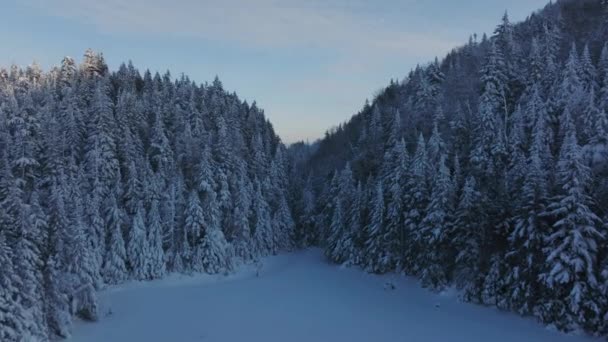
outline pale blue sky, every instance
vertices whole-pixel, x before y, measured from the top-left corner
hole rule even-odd
[[[4,66],[11,64],[26,65],[35,60],[45,68],[59,63],[63,56],[70,55],[79,60],[86,47],[102,52],[113,70],[123,61],[132,60],[138,68],[163,71],[169,69],[175,77],[183,72],[198,82],[211,81],[217,73],[227,89],[250,101],[256,100],[285,142],[301,139],[313,140],[322,136],[326,129],[346,120],[361,108],[364,102],[392,78],[401,78],[418,63],[423,64],[465,42],[472,33],[492,32],[506,9],[514,22],[522,20],[533,11],[544,6],[549,0],[475,0],[463,1],[441,0],[386,0],[382,1],[346,0],[229,0],[219,1],[175,0],[170,1],[152,0],[20,0],[2,0],[0,64]]]

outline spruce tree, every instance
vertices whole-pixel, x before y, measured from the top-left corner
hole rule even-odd
[[[448,281],[448,274],[450,270],[449,259],[450,254],[447,237],[447,233],[452,220],[453,210],[453,186],[449,169],[447,167],[445,154],[440,157],[437,173],[431,194],[429,203],[425,211],[425,216],[422,221],[419,231],[415,233],[414,238],[419,245],[423,246],[423,249],[419,256],[418,262],[421,267],[421,277],[423,285],[438,289],[445,287]]]
[[[382,184],[379,180],[376,184],[374,194],[372,199],[369,225],[368,230],[369,234],[365,243],[366,269],[371,272],[378,273],[383,273],[389,271],[390,264],[387,255],[388,252],[385,248],[386,246],[384,238],[385,223],[384,221],[385,213],[384,192]]]
[[[590,208],[590,199],[587,193],[586,185],[589,180],[589,168],[582,163],[580,149],[573,128],[569,128],[562,146],[557,167],[557,181],[560,188],[548,204],[547,215],[554,220],[550,231],[546,238],[547,245],[544,251],[547,264],[540,277],[550,296],[539,310],[538,315],[546,322],[554,322],[562,329],[570,330],[581,326],[587,329],[596,329],[601,321],[601,311],[598,300],[598,285],[596,265],[598,244],[603,240],[603,236],[598,229],[602,221]]]
[[[127,260],[131,275],[134,279],[139,280],[147,279],[146,264],[146,260],[149,256],[149,251],[147,250],[148,244],[146,233],[146,227],[144,219],[145,217],[145,210],[142,202],[139,202],[136,206],[136,210],[129,231],[127,243]]]
[[[164,275],[166,270],[165,263],[164,251],[162,243],[162,228],[161,223],[162,221],[160,213],[160,205],[157,199],[153,199],[150,208],[146,222],[147,222],[147,233],[146,237],[148,254],[147,258],[147,270],[148,276],[152,279],[160,278]]]
[[[118,198],[120,198],[120,191],[118,187],[115,187],[107,199],[105,217],[105,221],[107,233],[107,241],[102,272],[105,282],[109,284],[117,284],[123,282],[127,276],[127,271],[125,263],[126,259],[126,253],[123,235],[124,217],[124,213],[118,204]]]

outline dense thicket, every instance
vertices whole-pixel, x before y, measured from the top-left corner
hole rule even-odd
[[[512,25],[506,14],[491,37],[472,37],[466,45],[449,53],[446,58],[414,69],[403,81],[392,83],[347,123],[328,132],[325,138],[308,151],[302,144],[293,148],[291,194],[300,242],[324,245],[327,256],[334,262],[356,264],[372,272],[403,272],[420,278],[424,285],[437,290],[454,285],[461,289],[465,299],[534,316],[563,330],[583,329],[596,334],[608,335],[608,133],[608,12],[600,0],[559,1],[530,16],[524,23]]]
[[[236,95],[227,93],[217,79],[211,84],[197,85],[185,76],[173,81],[169,73],[152,75],[148,70],[142,75],[129,63],[110,73],[101,55],[87,51],[80,66],[67,56],[58,67],[44,73],[35,64],[23,70],[15,66],[0,71],[0,341],[45,341],[56,336],[69,337],[72,315],[95,321],[100,315],[94,292],[107,284],[116,284],[129,279],[144,280],[162,277],[167,272],[200,272],[217,273],[230,271],[238,260],[247,260],[291,247],[294,226],[284,193],[287,185],[284,147],[259,108],[239,100]]]

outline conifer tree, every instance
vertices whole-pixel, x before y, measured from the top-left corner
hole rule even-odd
[[[208,273],[218,273],[224,271],[228,271],[231,267],[231,261],[226,240],[219,226],[219,206],[216,195],[214,191],[206,192],[203,206],[206,214],[203,223],[202,240],[199,245],[195,247],[197,250],[194,255],[195,258],[199,258],[204,271]]]
[[[561,147],[557,170],[557,182],[560,187],[555,197],[551,199],[546,212],[554,221],[547,239],[547,246],[544,251],[547,264],[540,277],[545,287],[552,293],[551,298],[542,307],[538,313],[543,320],[555,322],[562,328],[568,330],[581,326],[590,329],[596,329],[601,319],[597,292],[598,286],[596,265],[598,244],[604,238],[598,229],[602,220],[589,208],[590,200],[585,187],[589,179],[589,168],[582,163],[580,149],[573,128],[568,128],[564,142]]]
[[[440,158],[437,174],[432,190],[428,206],[425,211],[425,216],[422,221],[419,231],[415,233],[414,237],[419,245],[424,246],[418,261],[421,266],[421,278],[424,285],[434,288],[440,289],[447,285],[448,277],[449,267],[446,263],[450,260],[449,255],[449,248],[447,242],[447,233],[449,230],[449,225],[452,220],[453,208],[453,185],[451,179],[450,172],[446,164],[446,157],[444,153]]]
[[[160,278],[164,275],[166,270],[164,252],[162,242],[162,231],[160,211],[160,205],[158,200],[153,199],[148,213],[147,222],[147,233],[146,237],[148,253],[147,260],[148,276],[153,279]]]
[[[126,257],[125,245],[123,236],[124,214],[118,204],[118,198],[120,198],[120,191],[118,187],[115,187],[107,200],[106,207],[105,220],[107,232],[107,241],[103,267],[102,272],[105,282],[109,284],[117,284],[125,280],[127,276],[127,271],[125,263]]]
[[[422,135],[420,135],[418,141],[415,153],[409,169],[410,176],[407,185],[407,190],[405,208],[406,208],[405,219],[405,234],[409,236],[412,235],[420,229],[420,225],[429,199],[429,188],[428,184],[429,178],[429,170],[428,157],[426,147],[426,143]],[[403,263],[404,269],[407,273],[412,274],[419,272],[416,257],[422,247],[416,241],[411,241],[404,249]]]
[[[5,236],[0,231],[0,262],[3,266],[0,270],[0,337],[3,341],[16,342],[28,337],[28,333],[25,326],[27,317],[27,313],[18,300],[16,300],[16,295],[19,290],[16,286],[19,282],[17,278],[12,260],[12,249],[7,245]]]
[[[384,233],[385,222],[384,221],[385,212],[384,193],[382,184],[379,180],[376,185],[372,201],[369,226],[368,230],[369,234],[365,243],[365,253],[367,261],[366,265],[366,269],[375,273],[383,273],[389,271],[389,261],[387,257],[387,252],[385,248]]]
[[[147,250],[148,244],[146,233],[146,228],[144,219],[145,217],[145,210],[141,201],[136,205],[136,209],[129,232],[129,237],[127,243],[127,259],[131,275],[134,279],[141,280],[147,279],[146,268],[146,260],[150,252]]]

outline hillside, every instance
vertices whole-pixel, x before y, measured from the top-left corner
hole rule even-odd
[[[175,79],[167,72],[163,76],[146,71],[142,75],[131,63],[121,65],[117,71],[109,71],[102,55],[88,50],[80,66],[67,56],[58,67],[44,73],[35,65],[22,69],[15,67],[0,70],[0,305],[0,341],[45,341],[56,336],[68,337],[73,314],[87,320],[97,320],[100,315],[95,291],[128,280],[148,280],[160,278],[170,272],[203,272],[212,274],[229,272],[243,262],[292,247],[293,223],[284,193],[287,184],[283,146],[259,108],[241,101],[235,94],[227,93],[218,78],[211,84],[196,84],[184,76]]]
[[[327,257],[337,263],[355,264],[373,273],[400,272],[420,278],[424,286],[437,291],[455,285],[465,300],[537,317],[541,321],[567,331],[582,329],[595,334],[606,334],[608,305],[608,182],[608,43],[608,10],[599,0],[559,1],[535,13],[522,23],[512,24],[506,14],[491,36],[472,36],[467,44],[450,52],[445,58],[414,69],[401,81],[394,81],[349,121],[333,129],[310,150],[308,158],[292,158],[292,180],[291,196],[298,228],[307,231],[300,241],[324,246]],[[297,146],[298,156],[306,155],[304,146]]]

